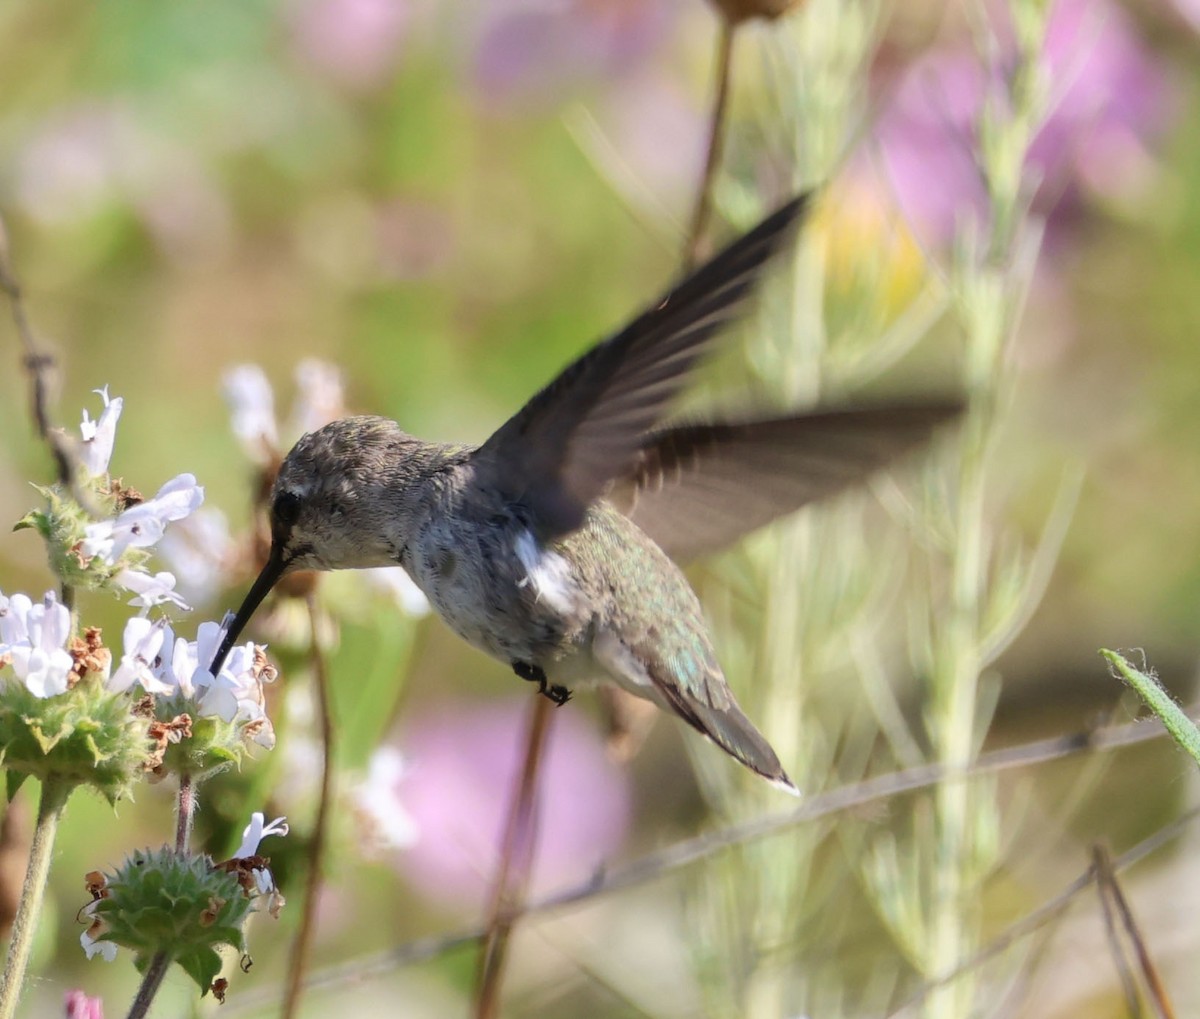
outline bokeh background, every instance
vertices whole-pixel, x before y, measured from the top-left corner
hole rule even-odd
[[[220,568],[170,559],[198,622],[234,605],[257,566],[248,540],[256,465],[230,426],[228,372],[257,363],[273,385],[283,447],[299,434],[289,408],[314,399],[314,359],[337,367],[349,410],[385,414],[427,438],[479,442],[568,360],[656,294],[675,274],[702,167],[720,15],[699,0],[217,0],[201,5],[145,0],[9,0],[0,7],[0,214],[37,330],[60,356],[56,419],[73,430],[100,385],[126,400],[112,470],[146,492],[186,469],[205,485],[210,530],[197,540]],[[1132,710],[1094,652],[1099,646],[1144,647],[1170,688],[1188,697],[1200,639],[1200,357],[1200,8],[1192,1],[1058,0],[1041,49],[1048,112],[1025,164],[1036,259],[1025,285],[1004,292],[1015,315],[988,458],[988,554],[1030,568],[1011,640],[987,671],[979,708],[989,746],[1077,730]],[[743,228],[799,185],[825,184],[804,269],[824,351],[762,354],[758,332],[789,328],[767,308],[701,379],[696,402],[779,404],[959,388],[961,318],[945,291],[988,207],[971,151],[991,79],[979,51],[1003,64],[1007,4],[810,0],[779,20],[739,26],[726,154],[716,190],[717,234]],[[797,830],[530,923],[517,940],[505,998],[512,1016],[881,1015],[921,984],[870,869],[886,834],[901,868],[920,854],[922,800],[906,797],[884,812]],[[314,967],[345,963],[477,920],[523,733],[529,688],[452,637],[411,595],[336,576],[322,586],[338,725],[339,794]],[[905,651],[912,531],[900,507],[936,483],[936,462],[825,512],[806,540],[771,535],[697,570],[734,684],[756,718],[771,708],[754,694],[756,641],[821,629],[820,651],[783,674],[806,718],[790,766],[810,792],[908,760],[880,731],[907,722],[923,755],[921,657]],[[705,829],[788,806],[665,719],[631,763],[612,761],[595,697],[583,695],[555,716],[535,891],[550,891]],[[970,920],[978,944],[1084,871],[1094,839],[1123,850],[1196,800],[1189,764],[1162,743],[1028,771],[987,788],[996,812]],[[84,963],[78,940],[83,874],[170,835],[171,790],[160,785],[117,810],[79,796],[68,811],[24,1015],[55,1015],[64,990],[82,986],[120,1015],[137,983],[129,961]],[[281,664],[277,749],[205,788],[198,825],[214,855],[227,853],[250,809],[290,815],[294,835],[263,848],[298,901],[317,767],[303,612],[283,604],[258,630]],[[1125,1015],[1095,899],[1084,897],[1067,919],[988,965],[965,1014]],[[1128,891],[1183,1015],[1199,1010],[1197,884],[1188,835],[1130,873]],[[307,1013],[463,1015],[475,962],[469,946],[311,994]],[[15,334],[5,325],[0,413],[0,520],[17,521],[53,472],[34,437]],[[253,923],[251,974],[235,974],[227,1014],[271,1014],[297,909]],[[0,539],[0,589],[38,593],[54,585],[37,538],[24,531]],[[116,644],[127,609],[95,595],[83,610]],[[161,1015],[189,1014],[194,990],[179,974],[167,980]],[[760,582],[768,560],[783,562],[787,609]],[[30,803],[17,800],[8,820],[14,845]]]

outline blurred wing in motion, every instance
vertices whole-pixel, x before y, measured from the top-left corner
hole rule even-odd
[[[832,410],[785,418],[739,423],[714,423],[672,428],[646,437],[632,474],[614,484],[608,498],[668,554],[681,562],[719,549],[777,518],[858,482],[927,439],[935,428],[962,412],[962,403],[946,401],[906,406]]]
[[[589,506],[616,477],[629,473],[648,432],[662,417],[666,404],[680,391],[688,373],[716,334],[735,316],[772,256],[784,245],[810,203],[807,193],[789,202],[705,264],[627,326],[583,355],[536,395],[481,447],[473,459],[479,481],[528,508],[537,537],[545,542],[578,528]]]

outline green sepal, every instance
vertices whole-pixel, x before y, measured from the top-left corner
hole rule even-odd
[[[149,750],[148,720],[131,714],[132,700],[128,695],[108,692],[99,679],[87,678],[63,694],[45,698],[38,697],[13,678],[0,685],[0,745],[3,749],[3,766],[8,770],[10,791],[14,775],[32,775],[44,781],[56,779],[70,786],[90,785],[112,803],[131,793],[133,784],[141,778]]]
[[[182,713],[188,713],[192,718],[192,736],[169,745],[164,754],[161,771],[180,775],[187,774],[197,781],[206,779],[232,766],[239,766],[245,752],[245,742],[239,727],[214,716],[203,715],[197,716],[196,705],[181,697],[162,698],[156,696],[154,710],[156,719],[166,722]]]
[[[251,910],[251,901],[241,887],[236,875],[215,868],[208,856],[178,856],[171,848],[164,848],[135,852],[108,880],[103,898],[97,902],[94,914],[103,920],[107,928],[101,939],[134,951],[137,969],[143,971],[155,955],[162,952],[183,968],[206,994],[222,965],[217,949],[226,945],[244,954],[246,949],[243,926]]]
[[[7,800],[10,804],[17,793],[28,777],[26,773],[10,770],[6,770],[5,774],[6,782],[6,794]]]
[[[80,547],[86,536],[86,529],[92,518],[86,510],[57,486],[32,485],[46,500],[45,508],[32,510],[14,524],[14,530],[34,529],[42,536],[46,544],[48,560],[53,571],[66,585],[80,589],[93,590],[109,586],[113,578],[123,570],[142,566],[150,558],[147,549],[128,548],[115,563],[108,564],[99,556],[83,559]],[[91,491],[98,509],[116,516],[119,509],[110,491],[99,484],[101,479],[92,479],[96,482]]]

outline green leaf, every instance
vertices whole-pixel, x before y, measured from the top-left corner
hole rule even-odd
[[[222,962],[218,953],[213,948],[198,948],[183,954],[176,960],[180,966],[198,984],[202,996],[208,993],[214,980],[218,977],[222,967]]]

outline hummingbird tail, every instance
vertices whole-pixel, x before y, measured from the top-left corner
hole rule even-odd
[[[800,791],[789,778],[774,750],[729,694],[727,705],[712,706],[665,685],[657,685],[658,692],[664,696],[676,714],[741,763],[782,790],[796,796],[800,796]]]
[[[692,691],[672,678],[670,669],[651,648],[632,649],[616,633],[603,630],[593,638],[592,653],[617,684],[629,692],[655,703],[678,716],[738,761],[782,790],[799,797],[800,792],[788,777],[772,747],[739,707],[714,661]]]

